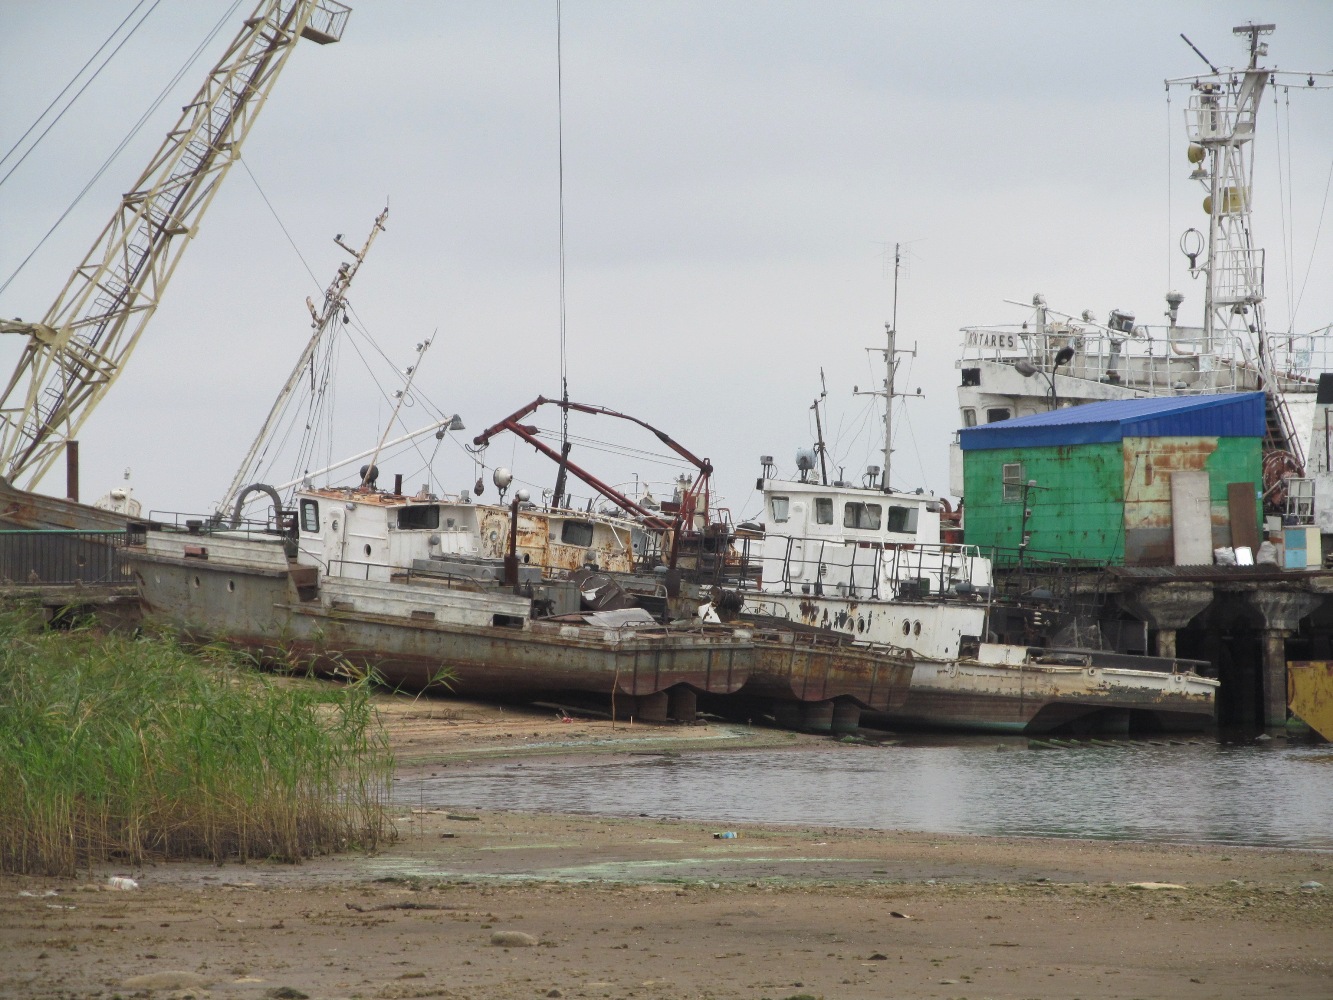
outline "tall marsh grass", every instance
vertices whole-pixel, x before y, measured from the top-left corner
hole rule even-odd
[[[47,633],[34,613],[19,609],[0,611],[0,871],[69,875],[105,860],[136,864],[148,859],[297,859],[354,846],[370,849],[393,834],[385,811],[393,761],[373,710],[368,684],[316,687],[275,680],[246,669],[237,658],[220,649],[186,650],[168,638],[140,638],[82,630]]]

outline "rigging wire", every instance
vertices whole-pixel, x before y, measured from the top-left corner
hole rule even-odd
[[[1174,287],[1173,278],[1173,268],[1175,257],[1171,237],[1174,232],[1172,186],[1172,117],[1170,84],[1165,86],[1166,100],[1166,126],[1165,130],[1166,148],[1165,164],[1166,168],[1166,222],[1167,228],[1166,237],[1163,241],[1163,248],[1166,255],[1166,287],[1169,291]]]
[[[333,466],[334,431],[332,418],[335,411],[337,381],[333,376],[338,367],[339,344],[345,343],[350,345],[380,396],[380,402],[392,406],[395,398],[371,360],[376,356],[391,364],[387,355],[357,316],[354,322],[335,322],[321,349],[311,361],[311,389],[303,408],[285,410],[282,415],[280,429],[266,447],[257,468],[267,461],[269,468],[276,469],[283,455],[291,451],[290,447],[299,427],[300,435],[286,480],[301,480],[313,464],[311,459],[323,448],[327,456],[324,467]],[[380,459],[390,459],[413,449],[428,469],[436,454],[427,456],[417,440],[411,439]],[[402,404],[406,408],[420,405],[442,420],[442,412],[414,387]],[[434,450],[437,454],[441,438],[437,438]]]
[[[598,452],[680,469],[694,469],[693,464],[679,456],[650,452],[602,440],[571,435],[569,439],[571,443],[579,444],[581,448]],[[550,429],[537,428],[542,433],[553,433]]]
[[[1289,190],[1290,186],[1290,102],[1288,94],[1287,166],[1284,171],[1282,132],[1282,109],[1277,87],[1273,89],[1274,111],[1274,130],[1277,159],[1278,199],[1282,249],[1284,260],[1283,275],[1288,311],[1287,332],[1289,336],[1294,328],[1294,284],[1292,263],[1294,250],[1294,217],[1290,216]]]
[[[319,288],[319,281],[276,209],[250,168],[247,161],[242,158],[239,162],[253,183],[257,191],[283,233],[292,249],[310,277],[316,288]]]
[[[1331,161],[1323,199],[1315,229],[1315,233],[1311,247],[1311,254],[1296,303],[1293,309],[1293,316],[1303,299],[1314,263],[1315,257],[1315,249],[1318,244],[1329,200],[1330,191],[1333,187],[1333,161]]]
[[[910,413],[905,397],[901,409],[901,421],[907,425],[907,435],[913,446],[913,451],[917,459],[920,477],[919,482],[924,484],[928,481],[921,454],[918,440],[915,435],[913,425],[911,424]]]
[[[0,165],[4,164],[19,148],[102,52],[133,17],[146,0],[139,0],[136,4],[62,89],[0,159]],[[113,58],[159,4],[161,0],[154,0],[153,5],[80,89],[42,132],[18,161],[0,180],[1,187],[12,174],[41,143],[51,130],[106,67]]]
[[[142,115],[107,158],[88,182],[65,209],[32,249],[0,286],[0,293],[4,292],[33,258],[75,209],[97,182],[132,142],[172,91],[212,42],[225,24],[232,20],[232,15],[241,4],[241,0],[236,0],[223,15],[176,72]]]
[[[360,319],[348,303],[348,308],[356,322],[348,325],[346,329],[356,334],[373,353],[378,356],[394,373],[396,377],[402,378],[396,364],[387,354]],[[392,390],[386,389],[365,354],[353,342],[352,346],[360,358],[363,366],[385,402],[393,406]],[[417,386],[413,386],[411,394],[413,406],[419,403],[437,419],[444,415],[443,410],[438,406]]]
[[[569,403],[567,357],[566,286],[565,232],[564,217],[563,132],[563,68],[562,45],[562,0],[556,0],[557,38],[557,107],[558,129],[558,234],[559,326],[560,376],[563,403]],[[568,407],[562,408],[562,451],[568,443]]]
[[[876,443],[868,431],[868,426],[871,419],[877,415],[875,401],[877,397],[872,395],[862,406],[858,425],[852,433],[848,444],[845,450],[837,459],[840,464],[845,465],[850,454],[859,442],[863,442],[862,458],[858,464],[863,469],[870,464],[870,457],[875,448]]]
[[[276,427],[245,476],[252,481],[275,481],[279,478],[286,480],[302,478],[310,466],[309,460],[322,440],[325,421],[324,414],[333,412],[328,392],[336,354],[337,330],[320,345],[324,352],[317,351],[310,361],[311,381],[310,392],[303,397],[290,396],[279,415]],[[280,477],[275,475],[283,456],[289,453],[289,444],[300,428],[300,437],[287,468],[289,473]],[[298,398],[304,398],[303,405],[297,405]]]
[[[375,339],[350,302],[346,302],[345,306],[355,322],[347,327],[363,338],[366,344],[392,370],[397,371],[396,363],[385,351]],[[443,408],[434,403],[419,386],[414,386],[412,393],[415,400],[420,401],[424,406],[437,420],[445,416]],[[367,363],[367,371],[374,377],[373,373]],[[386,391],[381,387],[380,391],[387,395]]]
[[[333,378],[340,347],[338,330],[335,326],[333,335],[324,345],[322,361],[318,352],[311,360],[311,392],[305,407],[302,436],[286,479],[295,479],[297,470],[308,470],[322,438],[327,439],[327,448],[332,449],[332,415],[335,411],[333,395],[334,382]],[[296,428],[296,414],[290,427]]]
[[[1291,143],[1292,139],[1290,89],[1284,88],[1286,108],[1287,184],[1284,226],[1286,229],[1286,220],[1290,219],[1290,230],[1287,236],[1287,246],[1283,249],[1287,260],[1285,269],[1288,283],[1288,307],[1289,313],[1288,330],[1289,334],[1294,330],[1298,305],[1295,295],[1295,247],[1296,223],[1294,211],[1294,166]],[[1281,178],[1281,169],[1279,165],[1279,178]],[[1275,123],[1278,116],[1275,113]]]
[[[919,442],[916,438],[912,424],[911,426],[908,403],[911,396],[903,395],[899,411],[901,419],[894,422],[895,439],[899,437],[901,425],[905,423],[907,427],[907,438],[911,441],[918,463],[920,475],[920,482],[924,484],[927,478],[919,447]],[[917,356],[912,355],[905,377],[909,384]]]
[[[28,254],[0,286],[0,293],[4,292],[106,172],[137,135],[177,84],[191,68],[225,24],[229,21],[242,0],[236,0],[199,44],[125,136],[72,201]]]

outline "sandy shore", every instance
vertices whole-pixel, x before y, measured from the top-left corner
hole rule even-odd
[[[737,839],[715,839],[714,828],[694,823],[540,815],[403,810],[398,843],[378,854],[321,858],[298,866],[162,864],[127,872],[100,871],[77,881],[0,877],[0,995],[18,997],[374,998],[443,997],[789,998],[1330,997],[1333,988],[1333,856],[1314,852],[940,836],[870,831],[741,827]],[[622,753],[649,743],[677,749],[801,744],[812,737],[720,726],[649,728],[455,702],[385,698],[381,705],[407,778],[436,760],[551,752]],[[114,891],[105,884],[109,874],[132,875],[140,888]]]

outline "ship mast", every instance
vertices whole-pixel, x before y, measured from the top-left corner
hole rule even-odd
[[[892,406],[895,396],[902,395],[895,392],[894,381],[898,354],[908,354],[915,357],[916,351],[915,345],[910,351],[901,351],[896,348],[896,321],[898,298],[898,283],[901,261],[901,244],[894,243],[894,281],[891,320],[885,324],[886,338],[886,348],[866,348],[871,352],[882,351],[885,359],[886,373],[882,390],[868,390],[864,392],[854,387],[854,395],[884,396],[884,436],[883,463],[880,473],[879,489],[889,492],[892,446]],[[915,396],[921,396],[919,388]]]
[[[180,259],[241,148],[298,39],[304,37],[322,45],[339,41],[350,9],[335,0],[261,0],[148,164],[40,323],[0,320],[0,332],[27,338],[23,353],[0,397],[0,476],[17,485],[35,488],[119,376],[153,313]]]
[[[1251,220],[1254,140],[1259,104],[1267,85],[1282,86],[1281,77],[1298,77],[1301,83],[1312,87],[1316,74],[1294,74],[1263,68],[1258,62],[1269,50],[1262,38],[1274,32],[1275,24],[1244,24],[1233,29],[1233,34],[1246,40],[1249,61],[1243,72],[1220,71],[1209,62],[1210,74],[1167,81],[1167,86],[1187,86],[1191,91],[1186,112],[1191,178],[1200,182],[1206,193],[1202,203],[1209,222],[1206,241],[1192,228],[1182,236],[1181,247],[1188,257],[1191,277],[1205,276],[1203,335],[1206,355],[1238,351],[1252,362],[1268,399],[1268,448],[1287,451],[1299,469],[1304,467],[1304,452],[1282,392],[1280,373],[1289,360],[1290,349],[1271,337],[1265,323],[1264,250],[1254,245]],[[1186,38],[1196,54],[1206,57]]]
[[[229,511],[247,480],[253,473],[262,449],[269,443],[275,428],[305,371],[312,362],[317,348],[335,319],[345,318],[347,293],[377,234],[385,229],[385,221],[389,211],[387,206],[375,220],[368,236],[359,252],[343,242],[341,233],[334,240],[353,260],[340,264],[335,278],[325,291],[322,308],[318,312],[309,297],[306,302],[312,318],[312,333],[273,405],[266,420],[249,449],[217,509],[219,514]]]
[[[884,444],[881,488],[885,491],[889,490],[891,460],[892,424],[892,404],[894,393],[896,319],[900,262],[900,244],[895,243],[894,254],[894,281],[891,320],[886,326],[886,402],[884,416]]]

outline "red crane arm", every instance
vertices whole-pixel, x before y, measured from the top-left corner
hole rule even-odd
[[[484,447],[498,432],[509,431],[572,473],[582,481],[621,507],[642,517],[648,526],[658,530],[666,530],[672,527],[672,523],[649,511],[563,456],[537,439],[537,427],[519,423],[543,405],[550,403],[566,410],[574,410],[594,415],[612,416],[638,424],[652,433],[663,443],[700,470],[700,477],[689,492],[689,497],[697,497],[704,488],[713,469],[708,459],[700,459],[665,433],[640,419],[605,407],[551,399],[541,396],[474,437],[473,446]],[[688,500],[682,507],[682,515],[689,517],[693,515],[694,501]]]
[[[606,415],[633,422],[647,429],[666,445],[706,475],[711,474],[713,467],[708,459],[700,459],[661,430],[636,417],[604,407],[568,401],[554,400],[539,395],[536,400],[476,436],[473,442],[476,446],[484,446],[498,431],[509,430],[515,432],[516,423],[548,402],[563,409],[574,410],[594,415]]]

